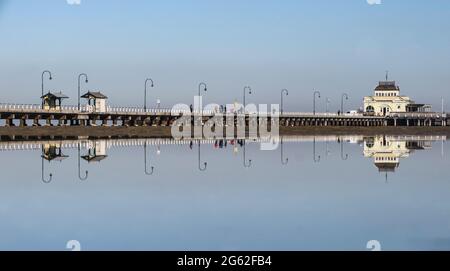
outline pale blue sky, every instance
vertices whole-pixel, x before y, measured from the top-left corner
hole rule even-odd
[[[378,80],[383,79],[385,70],[390,70],[392,79],[397,79],[404,95],[409,95],[418,102],[431,103],[440,109],[441,95],[450,102],[450,0],[384,0],[381,5],[368,5],[365,0],[263,1],[259,0],[237,1],[182,0],[157,1],[83,0],[80,6],[67,5],[66,0],[22,0],[4,1],[0,5],[0,102],[16,102],[39,103],[41,70],[49,69],[53,72],[54,80],[46,85],[51,89],[62,90],[73,98],[67,103],[76,104],[76,77],[81,71],[90,75],[89,88],[102,91],[109,96],[111,104],[142,105],[144,79],[149,76],[155,80],[156,86],[149,94],[149,104],[160,98],[165,106],[179,102],[191,103],[199,82],[204,81],[210,86],[205,101],[223,103],[241,100],[243,85],[251,85],[255,94],[247,98],[248,102],[279,102],[279,89],[288,88],[291,94],[285,104],[288,110],[308,111],[312,109],[312,88],[321,89],[323,97],[317,106],[324,111],[326,96],[332,99],[332,109],[337,110],[342,91],[347,91],[351,97],[349,104],[352,108],[360,107],[363,96],[371,93]]]

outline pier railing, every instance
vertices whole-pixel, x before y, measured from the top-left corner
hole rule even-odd
[[[87,105],[82,105],[79,111],[78,106],[72,105],[63,105],[55,109],[42,109],[42,105],[38,104],[18,104],[0,103],[0,113],[19,113],[42,114],[56,113],[61,114],[78,114],[82,115],[91,114],[123,114],[140,116],[138,115],[158,115],[165,116],[185,114],[197,115],[201,114],[205,116],[212,116],[220,114],[243,115],[243,111],[229,112],[223,112],[217,109],[213,110],[193,111],[181,109],[163,108],[155,108],[145,109],[138,107],[107,106],[105,112],[100,112],[96,111],[95,106]],[[381,116],[367,116],[362,113],[322,113],[302,112],[284,112],[278,116],[285,117],[320,118],[363,118],[367,119],[376,118],[414,118],[425,119],[429,118],[440,119],[447,119],[447,113],[427,112],[406,112],[402,113],[392,112],[387,113],[385,117]],[[246,112],[246,115],[252,116],[257,114],[261,116],[266,116],[270,115],[270,112]]]
[[[74,113],[87,112],[88,109],[87,106],[83,106],[79,112],[78,107],[79,106],[61,106],[54,110],[48,110],[42,109],[42,105],[34,104],[0,104],[0,112],[23,113],[49,113],[53,112],[64,113]]]
[[[0,103],[0,112],[15,113],[52,113],[75,114],[87,114],[91,113],[112,114],[132,114],[136,115],[155,114],[164,115],[179,114],[183,114],[192,113],[188,110],[179,110],[168,108],[160,108],[146,109],[135,107],[128,107],[108,106],[105,112],[96,112],[95,108],[94,106],[86,105],[81,106],[79,111],[78,106],[71,105],[67,105],[61,106],[56,109],[42,109],[42,105],[36,104],[10,104]],[[211,110],[203,110],[201,113],[204,115],[212,115],[218,112],[217,111]],[[195,111],[191,114],[199,114],[200,112]]]
[[[315,113],[315,114],[311,112],[284,112],[283,111],[282,116],[286,116],[288,117],[293,116],[293,117],[297,116],[306,117],[362,117],[365,116],[361,113],[339,113],[341,114],[335,113]]]
[[[386,117],[397,118],[412,118],[416,119],[431,118],[446,118],[447,116],[447,114],[446,113],[426,112],[410,112],[400,113],[392,112],[386,114]]]

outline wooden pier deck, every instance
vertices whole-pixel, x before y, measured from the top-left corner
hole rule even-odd
[[[95,112],[87,107],[82,107],[80,111],[77,106],[63,106],[57,110],[43,110],[40,105],[0,104],[0,124],[7,127],[16,126],[24,127],[31,126],[125,126],[170,126],[183,116],[191,115],[193,125],[203,123],[213,118],[221,118],[223,125],[230,122],[236,126],[241,125],[244,118],[247,125],[252,120],[259,124],[262,118],[271,123],[275,121],[273,116],[269,115],[242,114],[230,113],[225,114],[213,111],[194,112],[168,109],[148,109],[120,107],[108,107],[105,112]],[[408,127],[415,126],[449,126],[448,114],[427,112],[421,113],[390,113],[385,116],[369,116],[361,114],[312,113],[304,112],[284,112],[276,117],[280,127],[307,127],[328,126],[339,127],[404,126]]]

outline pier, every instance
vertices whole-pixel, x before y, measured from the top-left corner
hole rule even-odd
[[[102,112],[96,112],[88,106],[82,106],[79,111],[78,106],[61,106],[56,110],[44,109],[39,105],[0,104],[0,119],[2,126],[8,127],[17,126],[21,127],[32,126],[149,126],[170,126],[179,118],[186,115],[191,115],[193,124],[203,125],[213,118],[223,118],[223,123],[233,123],[237,126],[240,120],[245,119],[247,124],[252,119],[259,123],[261,116],[255,116],[249,113],[245,114],[239,113],[222,113],[215,111],[194,112],[168,109],[149,109],[122,107],[108,107]],[[384,116],[372,116],[361,113],[319,113],[297,112],[284,112],[276,116],[281,127],[316,126],[352,127],[393,126],[419,127],[424,126],[449,126],[449,119],[446,113],[424,112],[388,113]],[[271,115],[267,113],[267,121],[274,121]],[[228,118],[234,118],[231,122]]]

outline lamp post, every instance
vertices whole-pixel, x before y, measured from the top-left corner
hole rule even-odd
[[[151,86],[153,89],[154,85],[154,81],[150,78],[149,78],[145,80],[145,84],[144,97],[144,111],[148,110],[147,109],[147,88],[148,82],[151,82]]]
[[[344,97],[347,101],[349,98],[348,94],[344,93],[343,93],[341,97],[341,114],[345,113],[344,112]]]
[[[81,171],[80,167],[81,163],[81,143],[78,143],[78,176],[81,181],[84,181],[88,179],[88,170],[85,171],[85,177],[82,177],[81,175]]]
[[[81,111],[81,105],[80,101],[81,97],[81,79],[84,75],[85,79],[85,83],[88,83],[88,78],[87,74],[83,73],[81,73],[80,75],[79,73],[78,80],[78,111]]]
[[[281,89],[281,113],[282,115],[284,111],[283,108],[283,95],[284,93],[287,97],[289,94],[289,93],[287,89],[283,89],[282,91]]]
[[[319,91],[314,91],[313,96],[313,115],[317,114],[316,113],[316,95],[319,98],[321,98],[321,95]]]
[[[46,70],[42,72],[41,79],[41,106],[43,110],[44,108],[44,98],[43,100],[44,92],[44,75],[47,74],[49,75],[49,80],[53,80],[51,72],[47,70]]]
[[[243,90],[243,112],[245,115],[246,99],[246,95],[248,89],[248,94],[252,94],[252,90],[250,86],[245,86]]]

